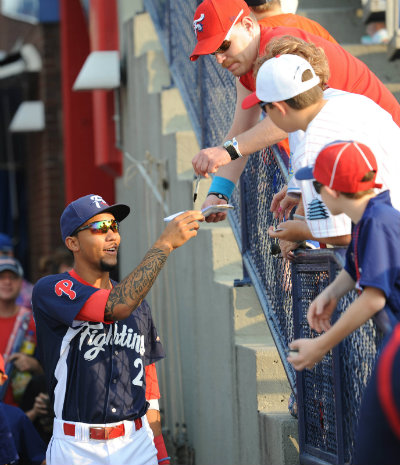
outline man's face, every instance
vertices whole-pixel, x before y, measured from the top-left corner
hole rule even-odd
[[[7,301],[7,302],[16,300],[20,292],[22,284],[22,278],[20,277],[12,271],[5,270],[5,271],[0,272],[0,300]]]
[[[252,67],[257,57],[258,52],[259,36],[255,36],[251,32],[252,30],[251,25],[246,25],[240,23],[235,25],[229,38],[230,42],[229,48],[224,52],[215,54],[216,61],[224,68],[231,72],[235,76],[242,76],[252,69]]]
[[[77,233],[77,237],[79,244],[79,259],[83,260],[96,271],[110,271],[116,267],[117,263],[117,255],[120,242],[120,234],[109,229],[106,233],[93,233],[90,229],[86,229]],[[80,227],[82,227],[98,221],[107,220],[113,220],[114,216],[109,213],[102,213],[91,218]]]

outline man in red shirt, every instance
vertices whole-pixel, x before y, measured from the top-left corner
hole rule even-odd
[[[4,354],[5,362],[13,362],[15,369],[11,378],[13,389],[8,388],[5,395],[4,402],[15,405],[17,400],[14,396],[18,393],[22,396],[23,391],[30,378],[30,374],[38,374],[42,372],[42,368],[37,359],[32,356],[36,342],[36,332],[31,309],[18,305],[17,300],[22,286],[23,276],[23,270],[18,260],[12,257],[0,257],[0,353]],[[24,344],[28,350],[23,353],[20,351]]]
[[[244,110],[242,106],[243,99],[255,91],[255,81],[253,71],[254,64],[258,57],[264,55],[265,48],[272,38],[287,35],[295,36],[322,47],[327,56],[331,73],[328,85],[334,88],[367,96],[391,114],[395,122],[400,126],[400,106],[392,94],[365,64],[350,54],[337,44],[297,28],[279,27],[265,27],[259,25],[243,0],[204,0],[196,10],[193,25],[198,42],[190,57],[193,62],[201,55],[214,54],[218,63],[238,78],[236,82],[237,98],[233,122],[223,145],[203,149],[193,158],[192,163],[196,173],[206,176],[210,173],[217,173],[212,182],[208,196],[202,207],[214,204],[222,204],[227,202],[246,164],[247,156],[263,148],[277,143],[286,138],[286,134],[275,126],[269,118],[259,121],[261,110],[257,107]],[[207,221],[221,221],[227,214],[219,213],[208,216]]]

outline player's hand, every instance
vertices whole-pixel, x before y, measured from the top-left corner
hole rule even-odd
[[[308,310],[307,317],[308,322],[311,328],[320,333],[323,331],[327,331],[331,326],[330,320],[333,313],[336,307],[338,302],[336,298],[330,296],[326,292],[322,292],[317,298],[313,300]]]
[[[208,173],[215,173],[219,167],[223,166],[231,162],[230,156],[226,150],[221,146],[212,147],[203,149],[198,152],[192,160],[192,163],[195,173],[203,176],[208,178]]]
[[[170,250],[176,249],[184,244],[193,237],[197,236],[197,231],[200,227],[199,222],[201,222],[205,219],[201,211],[192,210],[184,212],[169,222],[155,245],[157,246],[157,243],[161,243],[170,248]]]
[[[292,350],[298,350],[298,353],[287,357],[287,361],[292,364],[292,365],[296,370],[301,371],[306,368],[311,369],[315,366],[315,364],[321,361],[326,353],[322,347],[319,338],[313,339],[298,339],[289,344],[289,348]]]
[[[43,371],[41,366],[37,359],[33,357],[26,354],[20,353],[15,353],[10,356],[9,361],[13,362],[15,367],[20,371],[28,371],[32,373],[42,373]]]
[[[214,205],[220,205],[227,204],[227,202],[223,199],[219,199],[217,196],[213,195],[209,195],[206,199],[201,208],[203,209],[209,206]],[[208,222],[217,222],[225,220],[227,216],[227,213],[223,212],[219,212],[221,213],[213,213],[206,217],[205,221]]]

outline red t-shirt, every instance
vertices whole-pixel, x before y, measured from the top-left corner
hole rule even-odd
[[[372,100],[385,110],[391,114],[396,124],[400,127],[400,105],[392,94],[369,68],[361,61],[349,53],[339,45],[328,41],[316,35],[311,34],[297,28],[280,27],[272,28],[265,28],[261,26],[260,35],[260,47],[259,55],[262,56],[266,46],[272,38],[287,35],[291,35],[313,43],[324,50],[330,66],[331,76],[328,82],[329,87],[366,96]],[[252,70],[239,78],[242,85],[253,93],[255,90],[255,79]]]
[[[17,315],[12,316],[14,317],[6,318],[0,317],[0,353],[4,354],[7,346],[9,337],[13,330]],[[13,397],[12,391],[9,385],[3,400],[6,403],[12,405],[17,405]],[[36,341],[36,329],[34,321],[31,314],[29,325],[26,333],[31,330],[34,334],[35,339]]]
[[[337,41],[331,36],[329,32],[318,23],[306,17],[294,14],[283,14],[266,17],[258,21],[261,26],[266,27],[281,27],[279,26],[297,28],[301,29],[310,33],[321,37],[333,43],[337,43]]]

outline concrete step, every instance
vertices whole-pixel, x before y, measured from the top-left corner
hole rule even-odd
[[[260,433],[262,439],[261,444],[261,463],[264,465],[299,465],[299,453],[297,420],[292,417],[289,413],[270,413],[260,412],[258,416]]]
[[[299,7],[298,11],[301,10],[316,8],[325,8],[329,9],[343,7],[350,7],[357,8],[361,7],[361,0],[301,0],[299,3]]]
[[[348,44],[350,45],[344,45],[345,49],[365,63],[379,78],[389,89],[394,94],[398,101],[400,101],[400,60],[389,62],[387,56],[387,46],[382,44],[374,45]]]
[[[362,11],[354,6],[347,6],[327,8],[321,7],[305,9],[302,7],[297,13],[309,18],[317,22],[330,32],[333,37],[341,44],[348,43],[359,43],[361,39],[361,36],[365,34],[365,26],[361,19]]]
[[[236,356],[236,375],[237,397],[239,401],[239,417],[240,463],[270,465],[292,463],[299,463],[294,461],[264,461],[268,454],[268,460],[285,457],[293,457],[293,444],[286,439],[288,426],[282,419],[280,423],[270,421],[267,427],[263,416],[270,414],[289,421],[287,406],[291,390],[284,370],[254,289],[253,287],[242,287],[233,289],[233,298]],[[297,437],[297,421],[291,422],[290,437]],[[269,449],[265,452],[265,442],[269,443]],[[254,431],[260,431],[256,438]],[[275,442],[275,437],[281,439]]]

